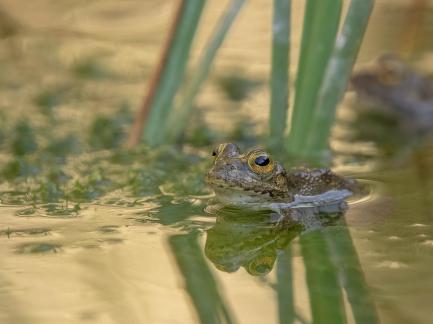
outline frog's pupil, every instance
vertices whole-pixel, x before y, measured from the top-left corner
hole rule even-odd
[[[217,154],[215,150],[213,150],[212,155],[212,156],[216,156]]]
[[[266,156],[260,156],[255,159],[255,164],[260,166],[264,166],[268,165],[270,161],[268,157]]]

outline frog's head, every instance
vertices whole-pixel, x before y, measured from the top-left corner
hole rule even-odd
[[[218,197],[224,202],[231,204],[236,204],[259,203],[270,201],[274,202],[279,200],[290,201],[292,197],[288,189],[286,174],[285,170],[278,162],[274,161],[270,155],[262,149],[253,149],[243,155],[235,144],[229,143],[217,145],[212,154],[215,159],[212,167],[206,176],[206,182],[213,187]]]
[[[377,59],[376,66],[374,70],[376,74],[378,79],[382,84],[391,86],[400,84],[408,76],[409,70],[408,66],[402,59],[395,55],[390,53],[386,53],[381,56]]]
[[[384,96],[384,94],[394,89],[405,86],[406,83],[411,75],[409,66],[401,59],[396,55],[387,53],[381,56],[374,62],[374,65],[359,72],[354,75],[351,80],[351,83],[355,90],[366,95],[371,95],[379,97]]]

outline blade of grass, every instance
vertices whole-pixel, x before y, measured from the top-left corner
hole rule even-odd
[[[177,26],[179,25],[184,7],[184,1],[179,1],[178,7],[176,8],[172,23],[164,46],[161,53],[158,64],[153,73],[150,79],[147,93],[139,109],[132,126],[125,146],[128,148],[132,148],[140,142],[144,128],[144,124],[148,118],[154,98],[160,84],[162,75],[175,37]]]
[[[163,143],[165,139],[164,137],[167,117],[171,110],[174,97],[180,85],[184,74],[192,43],[205,2],[204,0],[183,0],[178,21],[175,28],[173,40],[171,44],[165,64],[162,68],[160,80],[154,97],[152,102],[151,107],[144,131],[144,135],[147,142],[151,145],[157,145]]]
[[[185,281],[186,289],[192,300],[195,308],[200,319],[201,323],[211,324],[226,323],[234,323],[233,317],[226,305],[223,298],[219,292],[217,284],[203,256],[202,251],[197,241],[198,233],[194,233],[171,236],[169,239],[169,244],[181,273]]]
[[[306,6],[299,64],[297,75],[295,100],[292,114],[290,134],[286,144],[288,152],[292,155],[299,155],[305,144],[305,140],[311,131],[311,122],[319,91],[323,78],[324,73],[333,49],[338,28],[342,4],[342,0],[308,0]]]
[[[206,49],[199,62],[197,68],[185,88],[186,89],[175,115],[173,114],[169,121],[169,126],[167,129],[170,139],[175,139],[180,136],[187,126],[188,121],[193,109],[194,101],[201,87],[207,78],[211,69],[212,63],[229,30],[246,0],[233,0],[228,5],[223,16],[220,20],[211,38],[206,47]]]
[[[287,115],[289,96],[289,76],[290,28],[291,0],[274,0],[273,19],[272,33],[273,31],[272,49],[271,88],[271,98],[269,126],[269,146],[274,149],[278,149],[282,146],[284,134],[287,122]]]
[[[357,56],[367,25],[374,4],[374,0],[352,0],[341,32],[337,39],[333,53],[327,68],[325,74],[316,107],[312,124],[314,131],[309,134],[309,138],[307,142],[306,155],[320,159],[326,156],[328,149],[328,142],[335,116],[336,109],[343,96],[347,86],[351,72]]]
[[[347,297],[352,309],[353,315],[356,323],[379,323],[377,312],[368,290],[368,287],[365,281],[361,266],[349,231],[346,226],[340,226],[336,227],[331,227],[327,229],[325,236],[327,243],[332,255],[332,258],[338,270],[340,284],[346,291]]]
[[[293,292],[292,273],[292,264],[291,260],[292,256],[290,248],[290,244],[278,257],[277,270],[277,291],[278,305],[279,323],[283,324],[287,324],[294,323],[295,319],[294,300]]]
[[[336,324],[341,323],[346,323],[343,300],[337,277],[337,270],[332,262],[330,254],[327,248],[325,239],[321,230],[316,230],[300,236],[300,244],[306,270],[306,275],[313,320],[314,324],[323,323],[325,324],[330,323]]]

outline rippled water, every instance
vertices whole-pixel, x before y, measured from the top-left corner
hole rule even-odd
[[[212,144],[224,141],[237,141],[244,147],[261,143],[268,103],[267,80],[270,56],[269,49],[271,8],[267,0],[252,1],[247,4],[218,58],[211,78],[199,99],[200,111],[188,134],[188,145],[155,149],[142,146],[130,152],[120,149],[131,119],[143,95],[144,83],[155,63],[173,8],[173,1],[79,1],[69,2],[0,0],[0,59],[2,70],[0,77],[0,323],[167,323],[218,322],[255,323],[298,322],[344,322],[423,323],[430,322],[433,282],[433,228],[431,207],[433,200],[432,150],[428,145],[416,150],[406,150],[393,159],[379,160],[380,145],[347,142],[345,123],[352,118],[350,93],[340,113],[341,124],[335,131],[333,146],[336,151],[335,169],[363,180],[370,187],[370,194],[350,201],[348,212],[321,214],[325,226],[321,230],[307,231],[303,228],[278,226],[269,222],[269,213],[226,208],[221,210],[212,210],[213,196],[202,180],[209,164]],[[360,67],[383,51],[400,49],[393,21],[404,17],[406,1],[378,1],[359,61]],[[221,1],[209,1],[193,55],[194,62],[223,7]],[[300,3],[294,7],[293,63],[299,46],[299,27],[302,15]],[[431,55],[425,48],[417,64],[432,72]],[[424,33],[431,34],[431,24],[426,23]]]

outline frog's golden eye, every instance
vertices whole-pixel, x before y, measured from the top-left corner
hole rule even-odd
[[[275,167],[275,163],[272,159],[267,153],[260,151],[254,151],[256,152],[252,152],[248,158],[248,164],[251,169],[252,170],[257,173],[262,174],[268,173],[273,171]]]
[[[246,267],[247,272],[251,274],[256,276],[261,275],[265,275],[271,271],[275,262],[276,258],[273,256],[260,256],[254,260],[249,263]]]

